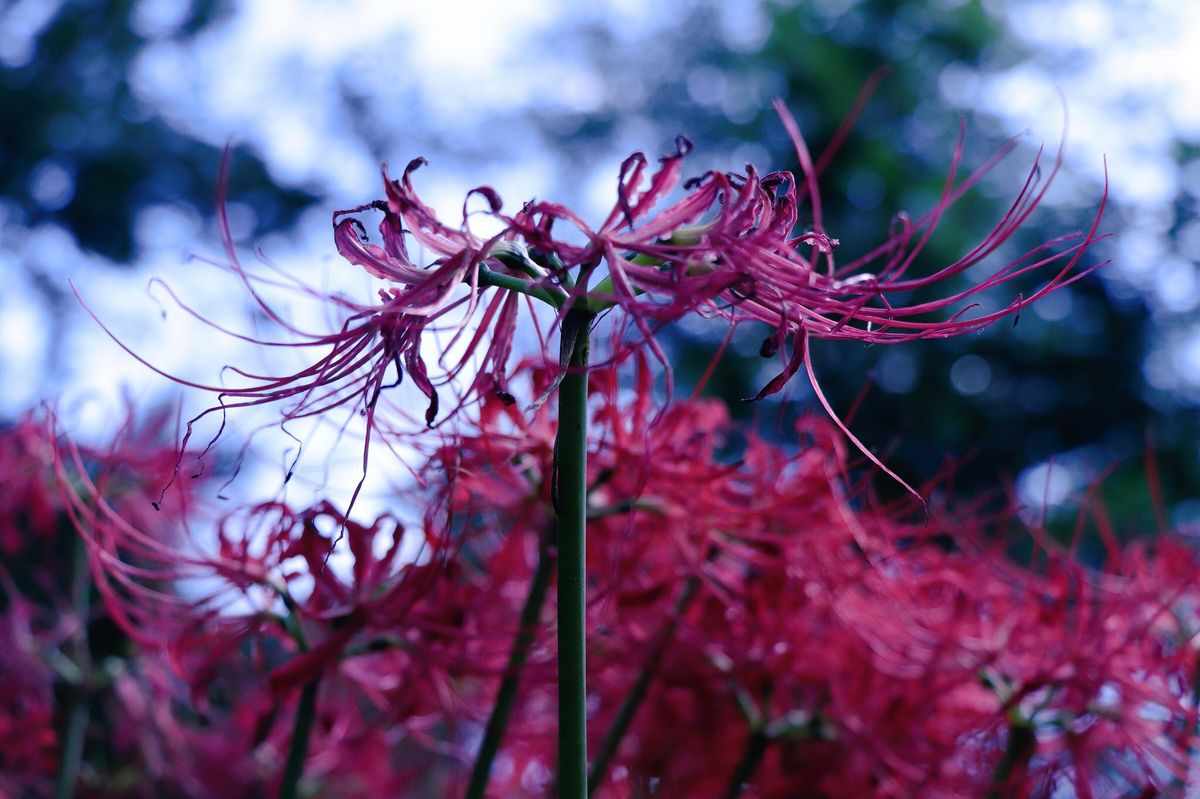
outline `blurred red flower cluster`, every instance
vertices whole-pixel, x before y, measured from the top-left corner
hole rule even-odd
[[[589,472],[589,715],[596,796],[1052,796],[1170,795],[1186,782],[1195,729],[1197,562],[1195,553],[1169,536],[1111,552],[1105,568],[1087,568],[1064,546],[1029,532],[1017,561],[1009,516],[971,507],[933,507],[929,521],[915,502],[883,504],[851,477],[838,430],[825,420],[805,419],[792,449],[738,434],[719,403],[676,402],[653,423],[652,373],[639,357],[632,391],[607,371],[593,375]],[[47,794],[64,748],[69,714],[82,702],[89,712],[78,796],[270,796],[277,788],[299,703],[312,694],[312,731],[304,780],[311,796],[449,796],[461,793],[497,692],[506,679],[517,684],[512,716],[492,771],[489,796],[548,796],[554,793],[554,599],[544,586],[554,557],[554,419],[546,409],[529,413],[490,395],[472,426],[428,460],[425,518],[358,524],[327,503],[301,510],[274,503],[228,513],[206,544],[196,521],[215,511],[173,489],[159,514],[147,509],[176,455],[128,430],[110,450],[80,450],[31,418],[3,432],[5,506],[0,707],[0,795]],[[520,674],[507,669],[522,611],[537,597]],[[72,526],[81,534],[83,573],[66,559]],[[340,536],[350,556],[330,557]],[[544,386],[553,376],[539,368],[533,381]]]

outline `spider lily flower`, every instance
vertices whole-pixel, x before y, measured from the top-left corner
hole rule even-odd
[[[732,523],[720,555],[704,567],[721,576],[719,582],[704,582],[688,604],[680,605],[681,578],[596,601],[597,653],[592,664],[599,717],[610,723],[641,666],[651,669],[654,680],[625,745],[613,787],[653,779],[666,791],[717,793],[759,733],[770,742],[753,781],[759,795],[783,797],[814,786],[830,796],[893,796],[1040,795],[1054,785],[1080,796],[1149,795],[1185,783],[1194,735],[1194,557],[1169,539],[1149,553],[1130,548],[1109,572],[1089,571],[1069,553],[1049,551],[1046,571],[1019,570],[987,533],[985,521],[945,510],[925,524],[897,521],[894,510],[850,505],[822,458],[785,458],[771,446],[754,445],[735,475],[682,506],[688,520],[672,518],[663,528],[710,519],[709,496],[743,485],[746,515],[710,516],[717,524]],[[661,543],[649,524],[637,526],[637,562],[626,565],[622,581],[634,584]],[[658,651],[650,642],[674,612],[671,645]]]
[[[172,300],[192,316],[223,334],[263,347],[316,353],[299,370],[265,373],[227,365],[222,373],[233,377],[228,385],[197,382],[179,377],[148,362],[111,331],[75,292],[87,311],[120,346],[152,370],[184,386],[217,394],[218,402],[188,421],[180,448],[180,462],[198,423],[211,416],[219,420],[218,431],[201,454],[202,459],[224,431],[227,414],[233,409],[282,404],[281,424],[340,411],[365,417],[363,457],[365,467],[373,434],[389,433],[389,448],[417,426],[409,407],[387,401],[388,389],[409,381],[427,400],[420,427],[433,426],[489,392],[509,402],[516,401],[508,389],[510,356],[522,303],[536,299],[556,307],[565,301],[566,293],[547,279],[518,243],[505,241],[498,235],[485,240],[469,232],[467,207],[460,231],[441,224],[427,207],[410,197],[409,173],[423,161],[411,162],[401,182],[387,181],[391,206],[381,202],[334,214],[334,246],[347,259],[388,284],[378,288],[376,301],[357,301],[340,294],[324,294],[288,278],[287,285],[327,303],[342,318],[336,331],[320,333],[299,328],[271,303],[262,288],[274,281],[244,269],[232,240],[225,207],[229,163],[227,154],[218,185],[218,215],[229,269],[247,290],[258,312],[290,336],[290,340],[270,340],[229,330],[206,318],[164,283],[156,281]],[[383,248],[366,242],[362,222],[350,215],[370,208],[384,209]],[[403,238],[414,232],[421,245],[439,256],[430,266],[419,268],[408,260]],[[423,223],[416,231],[403,230],[392,207]],[[470,193],[486,198],[493,216],[499,208],[499,197],[483,186]],[[446,391],[456,394],[448,412],[443,411]],[[377,418],[381,403],[387,406],[387,420]],[[449,353],[460,343],[464,354],[455,358]]]
[[[1016,146],[1012,140],[977,169],[959,180],[966,130],[961,130],[942,193],[933,208],[914,220],[902,215],[884,240],[861,257],[843,265],[835,258],[839,242],[824,227],[817,170],[797,125],[781,101],[775,105],[795,147],[802,173],[777,172],[761,175],[750,165],[744,174],[710,172],[684,183],[684,197],[667,203],[682,181],[682,163],[692,145],[683,137],[652,173],[645,155],[635,152],[619,168],[616,203],[597,228],[561,204],[531,201],[512,217],[503,216],[495,192],[481,189],[495,218],[507,226],[492,242],[504,241],[530,255],[527,276],[535,286],[567,294],[560,307],[620,308],[651,350],[666,364],[652,337],[655,327],[698,309],[736,323],[754,320],[774,328],[764,344],[763,355],[775,355],[789,338],[793,347],[782,373],[756,394],[756,399],[778,391],[806,362],[809,337],[887,344],[972,333],[1071,283],[1099,266],[1075,270],[1084,252],[1097,239],[1106,193],[1088,230],[1051,240],[1002,265],[976,284],[946,291],[939,297],[905,305],[909,294],[947,284],[994,254],[1022,227],[1041,201],[1062,162],[1061,148],[1043,180],[1040,150],[1018,194],[990,232],[961,258],[926,275],[912,275],[913,267],[948,209]],[[467,280],[463,261],[484,247],[465,224],[456,230],[441,222],[415,192],[410,177],[420,160],[411,163],[400,181],[385,180],[387,199],[354,210],[382,210],[381,247],[358,240],[363,227],[349,216],[336,224],[340,253],[378,278],[405,283],[417,297],[447,289],[444,275]],[[1046,275],[1045,283],[1028,297],[1019,295],[997,309],[971,315],[978,295],[1030,273]],[[417,268],[404,244],[405,232],[440,258],[429,271]],[[555,231],[562,223],[574,229],[569,237]],[[797,228],[806,202],[805,228]],[[592,275],[604,277],[589,288]]]
[[[501,672],[512,627],[511,581],[527,578],[519,552],[526,538],[514,527],[495,557],[496,571],[488,580],[459,564],[444,526],[442,508],[432,507],[423,525],[406,527],[386,515],[369,524],[358,523],[326,501],[299,511],[279,502],[263,503],[222,516],[211,539],[197,529],[199,513],[190,522],[142,513],[134,524],[88,471],[82,452],[64,439],[54,446],[54,474],[62,490],[64,512],[85,545],[93,583],[110,618],[125,635],[148,651],[167,657],[201,706],[214,682],[248,649],[262,652],[257,677],[281,701],[290,701],[300,687],[327,675],[401,723],[410,717],[447,717],[456,701],[449,677],[476,678]],[[417,684],[429,688],[400,702],[392,689],[410,692]],[[338,539],[345,540],[345,553],[330,559]]]
[[[54,464],[61,485],[75,487],[65,492],[67,514],[87,548],[94,584],[115,624],[136,643],[154,649],[169,649],[197,690],[206,686],[216,665],[247,639],[271,639],[281,648],[300,651],[286,663],[278,664],[273,678],[283,691],[307,681],[338,660],[342,651],[368,629],[392,627],[423,594],[429,578],[443,565],[437,560],[427,565],[397,563],[405,529],[386,517],[369,526],[353,522],[326,502],[300,512],[278,502],[263,503],[225,516],[216,529],[216,542],[207,542],[188,526],[164,537],[161,520],[154,526],[133,524],[112,505],[84,469],[77,449],[65,441]],[[338,532],[345,536],[354,566],[347,577],[325,567]],[[389,524],[391,544],[379,554],[373,549]],[[305,578],[313,583],[304,594],[294,584]]]
[[[174,501],[164,502],[162,515],[142,514],[134,525],[110,502],[78,447],[62,439],[51,448],[65,512],[85,546],[93,582],[109,617],[156,665],[169,667],[173,680],[185,689],[167,691],[211,718],[226,718],[232,738],[225,742],[166,711],[146,720],[177,744],[207,751],[229,747],[243,756],[260,746],[286,747],[286,723],[300,688],[320,678],[321,718],[342,718],[342,709],[358,709],[325,740],[314,740],[314,757],[324,762],[338,749],[345,762],[331,774],[322,769],[321,783],[334,791],[341,770],[350,781],[371,771],[396,782],[436,779],[426,768],[398,769],[387,753],[402,729],[405,749],[423,755],[457,753],[461,744],[452,726],[460,717],[474,715],[478,684],[503,673],[523,582],[530,578],[527,546],[550,522],[540,496],[501,533],[489,526],[478,532],[458,533],[445,527],[446,509],[434,504],[422,529],[405,528],[387,516],[371,524],[358,524],[327,502],[299,511],[274,501],[237,511],[222,518],[212,540],[173,516]],[[354,757],[343,736],[383,728],[394,732],[373,742],[381,759],[372,764]],[[467,494],[447,494],[453,512],[467,513]],[[229,714],[220,703],[235,682],[239,703]],[[464,546],[485,563],[474,566],[452,555]],[[331,558],[337,538],[345,541],[345,550]],[[486,402],[507,409],[493,394]],[[179,767],[190,768],[190,756]]]
[[[903,215],[884,241],[851,263],[839,264],[835,256],[840,242],[824,228],[817,171],[797,126],[782,102],[775,106],[792,139],[802,171],[799,177],[785,171],[761,175],[750,165],[744,174],[710,172],[683,184],[688,193],[673,204],[657,210],[679,184],[682,160],[691,144],[682,139],[644,186],[640,185],[648,164],[640,152],[621,164],[617,202],[602,225],[595,230],[561,204],[531,203],[513,220],[512,231],[532,252],[553,253],[559,270],[587,272],[603,262],[608,276],[586,296],[597,306],[618,305],[649,338],[647,319],[660,324],[702,307],[735,323],[754,319],[776,329],[764,346],[764,355],[776,354],[787,337],[795,339],[793,356],[782,375],[756,396],[774,393],[801,367],[807,337],[886,343],[955,336],[979,330],[1097,268],[1074,271],[1086,248],[1095,241],[1106,198],[1102,200],[1089,230],[1056,238],[1009,262],[975,285],[947,292],[938,298],[905,306],[901,298],[917,290],[941,286],[992,255],[1025,223],[1043,198],[1062,161],[1061,149],[1043,180],[1040,150],[1020,191],[990,233],[958,260],[924,276],[912,276],[911,270],[947,210],[1015,147],[1012,140],[965,179],[959,180],[965,130],[960,132],[942,194],[931,210],[914,220]],[[971,316],[972,300],[985,291],[1029,273],[1047,273],[1046,283],[1029,297],[1017,297],[999,309]],[[558,220],[573,225],[586,241],[583,245],[566,244],[549,233]],[[807,228],[796,233],[804,202],[808,202]]]
[[[722,406],[705,402],[678,402],[653,423],[652,372],[639,352],[632,392],[608,369],[593,379],[589,475],[589,682],[594,709],[588,723],[596,741],[627,723],[595,795],[626,796],[651,783],[667,795],[723,795],[758,734],[767,748],[750,779],[755,795],[786,797],[813,788],[831,796],[909,796],[1048,795],[1054,786],[1080,796],[1148,795],[1184,778],[1194,732],[1196,557],[1169,537],[1151,547],[1113,548],[1111,568],[1101,572],[1082,566],[1071,552],[1036,538],[1038,570],[1014,565],[993,528],[1008,519],[971,508],[935,508],[929,521],[913,521],[917,507],[911,500],[881,505],[847,487],[845,449],[831,421],[806,419],[800,432],[810,444],[791,454],[766,441],[750,439],[736,463],[717,458],[722,439],[735,434]],[[437,453],[446,473],[446,492],[470,529],[529,531],[519,519],[550,515],[545,487],[552,461],[553,422],[490,398],[476,431]],[[543,795],[521,779],[554,763],[555,732],[543,722],[555,688],[528,671],[502,751],[517,770],[497,777],[507,795]],[[643,692],[635,713],[621,722],[633,690]],[[537,646],[554,647],[545,629],[537,628]],[[531,549],[506,540],[510,555]]]
[[[46,630],[40,629],[47,611],[12,594],[9,585],[1,585],[0,590],[6,606],[0,614],[0,703],[0,795],[17,796],[30,790],[49,791],[52,786],[51,778],[60,756],[61,743],[55,718],[62,713],[54,696],[55,674],[42,655],[59,643],[47,641]]]
[[[29,412],[10,425],[0,425],[0,472],[4,487],[0,492],[0,796],[49,795],[55,791],[54,775],[72,755],[67,720],[76,714],[81,694],[97,707],[105,698],[106,653],[125,643],[106,630],[106,613],[90,604],[89,564],[67,519],[74,497],[75,484],[62,485],[56,477],[54,463],[59,444],[52,411]],[[170,469],[176,458],[174,447],[159,438],[165,419],[155,414],[137,424],[128,408],[108,444],[77,448],[78,462],[92,484],[103,486],[115,509],[128,518],[146,521],[151,514],[149,503],[157,494],[154,473]],[[164,506],[168,519],[183,510],[189,499],[180,493]]]
[[[1035,536],[1035,569],[1018,567],[973,509],[937,508],[928,525],[912,521],[912,501],[883,506],[847,487],[846,450],[829,420],[806,419],[798,452],[752,437],[735,463],[719,458],[723,440],[737,434],[719,403],[679,402],[653,421],[653,372],[639,351],[631,391],[610,368],[592,380],[588,493],[592,568],[588,585],[590,725],[597,741],[617,726],[635,686],[642,692],[596,791],[598,797],[629,796],[652,784],[665,795],[723,795],[735,776],[757,795],[783,798],[808,789],[835,796],[1107,795],[1169,793],[1184,780],[1195,733],[1196,558],[1190,548],[1170,538],[1124,549],[1112,540],[1105,570],[1085,569],[1070,549]],[[171,535],[172,503],[132,525],[104,495],[116,487],[66,440],[48,444],[66,513],[77,523],[107,612],[144,647],[133,668],[116,675],[122,703],[113,750],[146,753],[147,785],[190,784],[249,793],[277,778],[298,688],[321,676],[308,780],[323,794],[363,783],[460,795],[463,774],[506,663],[536,561],[551,543],[554,419],[487,394],[474,429],[434,453],[429,469],[441,474],[428,520],[409,527],[425,552],[406,556],[403,531],[389,518],[358,525],[328,502],[300,511],[272,502],[227,516],[208,547],[186,529]],[[555,749],[552,623],[538,613],[510,724],[493,786],[505,796],[543,796]],[[45,676],[32,670],[28,711],[44,712]],[[17,730],[9,695],[0,690],[0,735]],[[554,366],[528,364],[535,392],[552,383]],[[347,560],[326,562],[339,531],[344,531]],[[748,754],[757,757],[749,777],[741,773]],[[232,765],[210,774],[214,758]],[[14,623],[0,639],[24,634]]]
[[[913,302],[908,297],[946,285],[997,253],[1033,214],[1062,163],[1061,147],[1044,180],[1039,151],[1020,191],[992,230],[961,258],[926,275],[913,275],[913,267],[948,209],[1016,146],[1013,140],[960,181],[965,129],[961,129],[941,196],[930,210],[914,220],[902,215],[882,243],[845,265],[836,258],[839,242],[824,227],[817,165],[828,161],[826,153],[815,164],[797,125],[781,101],[775,106],[792,140],[802,170],[799,176],[780,171],[761,175],[750,165],[743,174],[712,171],[683,184],[684,196],[672,202],[691,143],[682,137],[653,171],[642,152],[628,157],[619,168],[616,203],[597,228],[562,204],[534,201],[510,217],[500,213],[501,202],[492,189],[476,189],[504,230],[485,242],[472,234],[466,222],[458,229],[443,223],[415,192],[410,175],[424,160],[411,162],[400,180],[385,179],[386,199],[345,212],[381,211],[381,246],[362,240],[364,226],[350,215],[335,222],[335,237],[342,255],[375,277],[405,286],[394,294],[423,304],[432,296],[444,302],[454,282],[469,282],[474,304],[483,253],[492,253],[524,275],[526,292],[549,292],[562,324],[570,309],[618,310],[617,331],[631,326],[670,376],[670,364],[653,336],[658,327],[693,311],[726,319],[733,325],[756,321],[770,327],[761,354],[782,357],[783,369],[750,399],[757,400],[780,391],[802,367],[826,411],[868,458],[910,490],[843,426],[819,387],[810,358],[810,338],[892,343],[969,334],[1020,311],[1024,306],[1085,276],[1100,265],[1076,269],[1085,251],[1097,239],[1107,191],[1088,230],[1059,237],[1026,252],[971,286],[946,289],[940,297]],[[511,352],[515,300],[493,298],[480,328],[497,319],[483,356],[484,384],[509,397],[504,364]],[[1019,295],[999,308],[975,313],[979,296],[1019,277],[1045,274],[1045,282],[1029,296]],[[406,235],[438,257],[424,270],[409,256]],[[560,226],[570,226],[572,235],[561,235]],[[477,332],[471,346],[483,346]]]
[[[635,323],[669,321],[704,305],[736,322],[754,319],[776,327],[772,352],[784,336],[796,334],[884,343],[952,336],[977,330],[1083,275],[1072,272],[1087,245],[1095,241],[1099,212],[1090,231],[1059,238],[1002,267],[979,284],[909,307],[888,298],[944,283],[994,254],[1022,225],[1038,205],[1061,163],[1061,151],[1045,181],[1041,179],[1040,152],[1021,190],[994,229],[971,252],[931,274],[915,278],[908,273],[948,208],[1015,146],[1012,141],[963,181],[957,181],[963,153],[963,135],[959,137],[943,192],[935,207],[914,221],[903,216],[885,241],[854,262],[840,266],[834,258],[839,242],[824,229],[815,167],[794,121],[780,102],[776,106],[793,140],[803,171],[799,179],[787,171],[761,175],[750,165],[745,174],[710,172],[685,183],[686,195],[659,209],[681,184],[683,160],[693,146],[683,137],[652,173],[643,153],[632,154],[619,168],[616,204],[597,228],[561,204],[534,200],[511,217],[500,213],[501,199],[488,187],[476,189],[503,230],[489,240],[479,239],[465,222],[457,229],[441,221],[415,190],[410,177],[425,159],[412,161],[398,181],[384,176],[386,199],[335,214],[335,242],[341,255],[376,278],[405,286],[393,295],[421,314],[445,303],[459,282],[479,288],[479,266],[490,257],[518,267],[532,289],[552,295],[561,310],[580,303],[596,308],[620,306]],[[1054,266],[1050,280],[1035,294],[992,312],[968,318],[962,305],[983,291],[1019,276]],[[365,225],[352,215],[372,210],[384,213],[379,226],[382,247],[365,240]],[[410,255],[405,240],[409,236],[437,258],[430,267],[421,267]],[[811,227],[796,234],[803,201],[809,202]],[[950,308],[956,311],[948,321],[928,318]],[[569,224],[577,235],[561,236],[555,226]],[[588,288],[587,279],[607,271],[599,285]]]
[[[1061,162],[1061,149],[1043,181],[1040,151],[1022,188],[992,230],[959,260],[920,276],[913,268],[947,210],[1016,146],[1011,142],[960,181],[963,134],[955,148],[943,191],[933,208],[913,220],[902,216],[880,244],[848,264],[837,261],[839,241],[825,226],[818,178],[830,152],[813,161],[797,125],[780,101],[775,105],[795,147],[801,174],[713,171],[684,182],[683,163],[692,146],[683,136],[655,168],[641,152],[632,155],[619,166],[615,204],[596,227],[562,204],[534,200],[508,215],[497,192],[485,185],[468,192],[459,223],[443,221],[417,192],[412,177],[426,160],[413,159],[396,180],[383,168],[384,198],[332,214],[336,252],[379,284],[374,302],[337,295],[324,297],[342,317],[337,329],[323,333],[301,330],[274,308],[261,289],[263,279],[241,266],[224,213],[226,179],[221,177],[218,201],[228,266],[249,291],[260,312],[288,332],[291,341],[240,336],[253,343],[314,353],[302,368],[265,374],[229,367],[230,385],[181,383],[217,394],[219,402],[189,422],[185,440],[202,418],[237,408],[281,403],[283,422],[340,411],[365,417],[364,464],[373,436],[437,424],[489,394],[514,403],[515,339],[527,315],[548,361],[553,362],[533,303],[543,303],[561,326],[578,310],[586,318],[614,309],[619,340],[627,328],[637,332],[632,341],[617,340],[617,348],[644,345],[671,376],[668,359],[654,338],[658,327],[694,311],[733,323],[758,322],[769,327],[761,353],[782,358],[783,368],[752,399],[776,393],[803,367],[831,415],[812,370],[808,344],[811,338],[887,343],[954,336],[976,331],[1098,268],[1075,269],[1087,247],[1097,239],[1104,198],[1089,229],[1048,242],[1003,265],[974,285],[945,290],[940,297],[914,302],[907,298],[920,289],[925,296],[996,254],[1037,208]],[[1047,277],[1031,295],[973,315],[980,294],[1032,273]],[[407,379],[426,399],[422,426],[401,403],[389,401],[389,389]],[[472,218],[486,216],[494,232],[485,236],[473,231]],[[380,214],[377,240],[368,235],[367,214]]]

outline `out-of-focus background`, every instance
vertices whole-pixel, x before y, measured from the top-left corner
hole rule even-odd
[[[822,183],[827,229],[842,241],[842,259],[863,252],[885,236],[894,212],[927,210],[944,181],[961,118],[968,123],[966,166],[976,166],[1012,135],[1023,143],[941,226],[918,269],[953,261],[993,226],[1026,175],[1038,144],[1056,150],[1068,108],[1067,166],[1030,227],[1006,252],[1089,225],[1101,195],[1107,153],[1111,205],[1102,229],[1118,234],[1095,248],[1087,261],[1113,260],[1095,276],[976,336],[888,348],[824,343],[816,350],[817,370],[835,408],[847,411],[870,379],[852,428],[897,471],[919,484],[954,456],[964,492],[1011,482],[1028,504],[1056,506],[1105,473],[1105,499],[1129,529],[1150,526],[1154,507],[1140,460],[1152,440],[1172,521],[1183,530],[1200,523],[1200,312],[1200,59],[1200,6],[1188,0],[815,0],[808,2],[697,0],[670,4],[598,0],[589,9],[543,0],[503,3],[154,0],[5,0],[0,9],[0,421],[49,396],[78,411],[77,427],[102,429],[124,391],[142,408],[174,401],[180,389],[127,356],[88,317],[68,284],[139,354],[181,376],[212,381],[239,355],[235,341],[177,331],[180,312],[149,279],[159,274],[204,312],[232,323],[254,319],[248,300],[202,258],[221,259],[212,216],[220,150],[235,141],[229,220],[248,263],[257,247],[273,263],[321,282],[346,270],[331,248],[329,213],[379,196],[378,162],[430,158],[418,185],[452,219],[469,187],[492,184],[512,208],[532,196],[560,200],[594,219],[612,204],[619,161],[636,149],[657,156],[682,131],[697,144],[689,171],[796,168],[794,153],[770,102],[784,97],[815,151],[822,149],[872,72],[891,69]],[[757,390],[779,365],[756,356],[760,334],[736,338],[711,387],[768,435],[814,404],[802,377],[785,394],[752,407],[736,402]],[[705,367],[724,330],[685,323],[665,333],[684,391]]]

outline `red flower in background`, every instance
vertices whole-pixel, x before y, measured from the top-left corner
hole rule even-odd
[[[15,594],[8,579],[0,583],[0,594],[5,600],[0,617],[0,796],[18,797],[28,791],[49,791],[62,747],[56,730],[59,714],[53,691],[56,676],[45,660],[45,651],[58,642],[39,628],[46,622],[43,611]]]
[[[800,430],[808,445],[792,455],[764,441],[750,440],[735,463],[715,455],[734,432],[719,404],[678,402],[652,423],[651,375],[642,362],[632,398],[606,370],[594,380],[589,535],[589,681],[594,709],[589,721],[593,760],[606,759],[596,796],[727,795],[738,773],[745,777],[743,796],[788,797],[805,790],[829,796],[1046,795],[1067,784],[1079,796],[1170,790],[1182,780],[1195,729],[1192,697],[1195,555],[1166,539],[1160,549],[1117,550],[1109,571],[1085,569],[1067,552],[1035,539],[1050,565],[1033,570],[1015,565],[992,530],[1008,519],[942,507],[924,524],[916,506],[882,506],[846,492],[845,457],[833,426],[810,418]],[[550,473],[552,428],[497,401],[485,403],[480,432],[443,451],[454,508],[481,526],[502,530],[531,501],[549,502],[538,480]],[[546,719],[556,693],[540,661],[523,675],[518,704],[491,783],[495,796],[543,796],[552,792],[555,732]],[[552,630],[539,628],[534,649],[552,660]],[[490,561],[489,574],[509,573],[502,561]]]
[[[52,413],[28,413],[12,426],[0,430],[0,554],[0,737],[0,796],[50,795],[57,779],[77,768],[89,733],[103,741],[107,728],[89,722],[89,709],[100,702],[111,677],[112,660],[128,643],[112,626],[106,610],[94,600],[85,548],[68,520],[75,498],[69,485],[66,494],[55,473],[55,452],[59,446]],[[153,517],[164,530],[185,511],[191,498],[179,491],[156,514],[150,506],[159,493],[158,479],[167,475],[178,457],[174,446],[160,439],[166,418],[156,414],[137,424],[130,408],[107,445],[76,448],[77,462],[91,485],[108,496],[114,513],[143,524]]]
[[[654,418],[653,373],[638,355],[632,392],[607,370],[592,382],[589,494],[589,673],[593,764],[601,760],[596,796],[729,795],[784,798],[802,791],[837,796],[1087,795],[1170,790],[1184,781],[1195,728],[1195,555],[1168,537],[1155,546],[1113,547],[1106,570],[1087,570],[1065,549],[1035,536],[1038,568],[1019,567],[989,532],[998,522],[971,509],[936,508],[925,525],[913,504],[878,505],[846,476],[846,454],[829,422],[805,420],[798,452],[739,435],[718,403],[678,402]],[[492,704],[541,558],[552,557],[554,419],[544,410],[524,411],[490,394],[475,423],[436,453],[427,470],[429,514],[419,523],[357,523],[326,502],[301,512],[273,502],[227,516],[207,548],[196,524],[174,528],[176,501],[153,514],[147,497],[89,467],[86,454],[64,442],[56,468],[64,499],[47,496],[79,524],[105,611],[143,647],[114,677],[115,700],[106,700],[110,747],[154,789],[189,796],[251,796],[274,790],[303,686],[319,682],[305,784],[326,794],[361,795],[383,789],[458,794]],[[493,772],[492,796],[543,796],[553,791],[553,592],[535,618],[512,718]],[[26,668],[21,710],[30,725],[45,717],[49,672]],[[44,769],[54,738],[29,735],[3,756]],[[535,392],[551,384],[554,369],[530,368]],[[6,618],[19,639],[21,615],[14,608]]]
[[[307,774],[338,795],[361,795],[383,785],[452,779],[466,755],[456,729],[460,720],[476,717],[477,686],[503,670],[522,588],[530,573],[527,545],[536,545],[550,518],[539,497],[532,495],[523,522],[513,518],[504,535],[490,527],[461,535],[445,525],[445,512],[434,503],[424,525],[406,526],[386,516],[367,526],[348,518],[328,502],[297,512],[280,503],[265,503],[223,517],[209,541],[200,515],[179,526],[167,503],[162,514],[142,513],[136,525],[104,495],[111,486],[95,480],[82,450],[64,440],[55,449],[54,470],[65,510],[86,548],[93,584],[114,624],[141,648],[142,674],[131,674],[121,684],[130,692],[146,690],[156,698],[114,712],[122,731],[118,744],[158,781],[190,796],[258,795],[277,780],[302,687],[320,684]],[[206,773],[208,756],[239,762],[221,774]],[[167,708],[172,701],[198,715],[190,721]],[[485,557],[489,570],[466,565],[473,558]],[[530,525],[537,535],[523,533],[520,524]],[[334,545],[344,540],[347,558]],[[446,764],[431,768],[429,757]]]

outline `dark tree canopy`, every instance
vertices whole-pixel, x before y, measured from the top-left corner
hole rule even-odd
[[[0,195],[15,202],[27,226],[56,221],[71,232],[83,248],[122,265],[135,258],[134,220],[141,209],[156,203],[183,204],[209,216],[222,148],[181,132],[138,99],[129,82],[136,56],[147,41],[130,23],[133,1],[103,2],[67,1],[36,39],[30,58],[23,64],[0,69],[0,152],[8,167],[0,172]],[[233,175],[232,191],[253,209],[257,222],[255,234],[288,226],[315,197],[307,191],[274,186],[261,160],[242,156]],[[170,36],[184,42],[229,11],[220,3],[205,0],[194,3],[180,26]]]

